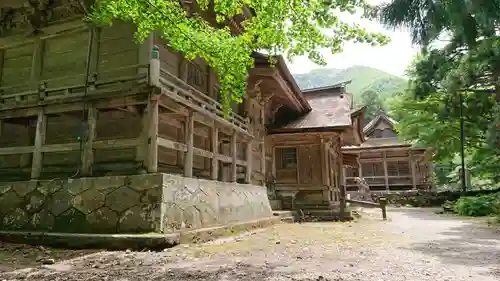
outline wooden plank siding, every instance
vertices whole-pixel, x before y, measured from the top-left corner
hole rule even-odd
[[[249,100],[233,108],[254,121],[250,128],[248,120],[233,112],[227,120],[222,117],[221,106],[218,102],[218,85],[215,73],[200,58],[190,63],[155,34],[140,45],[133,39],[134,26],[116,21],[112,26],[95,28],[79,25],[59,33],[41,36],[25,43],[0,47],[0,120],[4,134],[0,134],[0,180],[17,180],[62,178],[84,176],[122,175],[150,172],[177,173],[195,177],[227,181],[232,180],[263,185],[266,177],[265,129],[264,106]],[[254,144],[250,148],[247,144],[253,140]],[[186,116],[193,117],[188,124]],[[160,69],[152,69],[157,63]],[[249,172],[246,166],[252,163]],[[90,74],[86,78],[87,67]]]

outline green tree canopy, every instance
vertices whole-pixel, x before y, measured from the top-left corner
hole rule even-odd
[[[368,32],[358,26],[340,21],[337,15],[338,11],[354,12],[356,8],[363,8],[366,4],[361,0],[327,1],[317,0],[302,1],[298,0],[195,0],[197,8],[188,16],[186,8],[179,4],[184,1],[162,0],[96,0],[91,18],[94,22],[110,24],[114,18],[132,22],[137,25],[138,30],[136,36],[138,40],[142,40],[153,31],[159,31],[172,48],[184,54],[189,59],[202,58],[216,71],[221,87],[221,96],[225,105],[228,106],[231,99],[240,102],[245,92],[248,69],[253,66],[252,51],[262,51],[272,55],[286,53],[290,59],[299,55],[307,55],[313,62],[324,65],[325,61],[320,52],[321,48],[328,48],[333,54],[342,51],[342,42],[351,41],[375,45],[388,43],[388,38],[380,34]],[[242,24],[244,30],[237,37],[232,34],[226,23],[237,15],[242,15],[244,6],[252,11],[253,16],[247,17]],[[226,27],[216,27],[200,15],[215,12],[217,21]]]
[[[361,95],[361,104],[362,106],[366,106],[365,111],[364,117],[365,119],[365,124],[372,120],[373,119],[378,115],[386,112],[386,109],[383,100],[382,100],[377,92],[370,90],[366,90],[368,91],[364,91]]]

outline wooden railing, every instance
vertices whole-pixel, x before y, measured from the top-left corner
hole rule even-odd
[[[237,114],[231,111],[228,116],[224,116],[224,112],[221,104],[212,98],[173,75],[164,69],[160,69],[160,75],[159,79],[161,87],[166,90],[165,94],[177,101],[202,113],[213,116],[215,118],[220,118],[226,120],[241,130],[248,131],[248,120]]]

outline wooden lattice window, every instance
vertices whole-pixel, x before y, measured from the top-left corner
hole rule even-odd
[[[411,174],[410,169],[409,161],[388,161],[387,164],[387,172],[388,176],[408,176]]]
[[[296,168],[297,166],[297,152],[296,148],[281,148],[281,168],[288,169]]]
[[[362,163],[362,175],[363,177],[367,177],[384,176],[384,174],[383,163]]]
[[[188,63],[188,68],[187,83],[192,86],[193,86],[206,93],[207,91],[207,74],[198,64],[191,62]]]

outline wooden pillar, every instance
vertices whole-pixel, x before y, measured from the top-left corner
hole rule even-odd
[[[416,169],[411,150],[409,152],[409,163],[411,171],[412,181],[412,188],[415,190],[417,188],[417,184]]]
[[[261,173],[264,177],[265,179],[266,173],[266,147],[265,142],[266,140],[265,133],[262,133],[265,127],[265,114],[264,107],[263,104],[260,108],[260,115],[261,125],[262,127],[258,130],[259,134],[259,138],[261,142],[261,154],[260,159]]]
[[[272,176],[274,181],[276,181],[276,147],[274,147],[274,144],[271,144],[272,148],[272,165],[271,170]]]
[[[384,174],[385,186],[386,190],[389,190],[389,186],[388,171],[387,166],[386,151],[384,151],[383,154],[383,162]]]
[[[357,161],[358,161],[358,176],[359,178],[363,178],[362,163],[360,159],[361,155],[360,155]]]
[[[47,118],[44,113],[44,109],[40,107],[38,114],[36,126],[36,131],[34,143],[33,159],[32,163],[31,178],[34,179],[39,179],[43,166],[43,157],[42,148],[45,142],[46,132]]]
[[[231,137],[231,143],[230,141],[231,149],[232,162],[231,169],[231,176],[230,181],[232,182],[236,182],[237,180],[237,146],[236,139],[237,141],[236,135],[236,131],[233,131]]]
[[[150,63],[149,68],[150,66],[149,75],[149,84],[153,86],[160,87],[160,79],[161,73],[160,68],[159,47],[155,45],[152,46],[152,47]]]
[[[149,99],[145,114],[143,118],[145,118],[144,125],[146,126],[147,136],[145,148],[145,154],[144,165],[148,173],[156,173],[158,170],[158,135],[159,113],[159,106],[158,108],[159,97],[154,95]]]
[[[328,184],[328,177],[327,179],[328,173],[328,169],[327,154],[324,139],[321,135],[320,140],[320,147],[321,167],[321,176],[323,185],[327,186]]]
[[[96,135],[96,131],[97,117],[98,112],[95,107],[91,106],[88,110],[87,115],[87,125],[85,135],[83,139],[82,138],[83,146],[82,144],[83,149],[81,163],[82,163],[80,171],[81,176],[92,176],[93,152],[93,143],[95,139]]]
[[[245,182],[249,184],[253,183],[252,182],[252,177],[253,169],[252,165],[253,151],[253,140],[251,140],[247,143],[246,150],[246,177]]]
[[[5,50],[0,50],[0,81],[2,81],[3,73],[4,64]]]
[[[44,42],[44,41],[39,38],[37,38],[34,45],[33,53],[32,58],[31,76],[30,78],[32,86],[32,89],[37,89],[39,88],[40,76],[42,72],[43,64]]]
[[[190,110],[185,123],[186,124],[185,129],[186,129],[185,134],[185,143],[187,147],[187,151],[185,152],[184,163],[184,176],[187,177],[191,177],[193,176],[193,172],[194,144],[194,114],[192,110]]]
[[[218,129],[214,124],[214,127],[210,129],[212,134],[211,139],[211,144],[213,155],[212,159],[211,160],[211,179],[214,180],[218,180],[219,170],[219,161],[217,156],[219,153],[219,142],[218,137],[219,131],[218,133]]]

